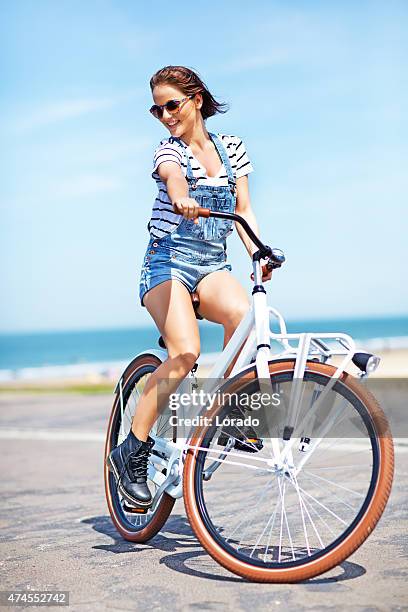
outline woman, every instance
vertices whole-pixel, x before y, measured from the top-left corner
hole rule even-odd
[[[195,364],[200,352],[199,330],[190,294],[196,290],[200,299],[199,313],[203,318],[224,325],[224,348],[249,308],[249,299],[243,287],[231,274],[231,266],[226,263],[226,236],[232,232],[232,222],[228,220],[197,217],[199,206],[226,212],[236,212],[243,216],[259,237],[259,230],[250,202],[247,175],[253,170],[244,145],[238,137],[211,134],[206,130],[205,119],[226,110],[225,105],[217,102],[194,70],[180,66],[168,66],[154,74],[150,82],[154,103],[150,111],[170,133],[170,137],[162,141],[155,153],[153,176],[159,186],[149,225],[150,237],[143,263],[140,282],[140,300],[154,320],[166,344],[169,357],[150,376],[140,398],[129,435],[108,457],[108,466],[115,474],[121,493],[130,504],[146,508],[151,505],[152,499],[147,484],[147,460],[154,442],[148,435],[167,399]],[[256,248],[237,223],[237,231],[251,257]],[[168,380],[167,395],[157,400],[158,380]],[[270,280],[270,271],[262,280]],[[233,362],[224,376],[232,371]]]

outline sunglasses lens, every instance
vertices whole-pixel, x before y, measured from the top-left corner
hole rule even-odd
[[[166,108],[169,112],[173,112],[177,110],[179,108],[180,104],[180,102],[176,100],[171,100],[167,102],[165,106]]]
[[[159,119],[162,117],[163,113],[163,112],[162,108],[157,105],[154,105],[149,109],[151,114],[156,118]]]

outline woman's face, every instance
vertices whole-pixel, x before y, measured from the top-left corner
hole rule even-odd
[[[170,113],[165,107],[163,110],[163,115],[160,120],[169,131],[172,136],[180,138],[184,135],[191,134],[201,117],[200,109],[202,104],[202,98],[200,94],[196,94],[194,98],[185,100],[181,105],[178,111]],[[152,94],[153,98],[155,104],[162,105],[171,100],[180,100],[188,97],[185,93],[176,87],[168,84],[162,84],[154,87]]]

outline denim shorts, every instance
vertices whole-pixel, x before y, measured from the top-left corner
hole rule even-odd
[[[226,255],[225,242],[212,242],[177,236],[171,234],[159,239],[151,238],[149,242],[145,253],[140,278],[139,291],[140,302],[142,306],[145,293],[161,283],[170,279],[177,279],[183,283],[190,292],[195,291],[198,284],[204,277],[214,271],[225,270],[232,271],[232,266],[226,262]]]

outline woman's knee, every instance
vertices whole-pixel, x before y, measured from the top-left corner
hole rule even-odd
[[[169,358],[175,361],[178,367],[183,371],[188,372],[193,367],[197,360],[200,355],[200,346],[199,342],[197,343],[183,343],[183,345],[177,347],[170,344],[167,346]]]

